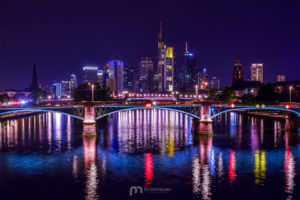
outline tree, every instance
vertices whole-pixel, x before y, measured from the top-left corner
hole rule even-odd
[[[92,99],[92,91],[91,87],[88,83],[84,83],[86,84],[79,85],[77,89],[76,87],[73,92],[73,97],[74,101],[91,101]],[[94,100],[97,101],[107,101],[111,100],[110,91],[108,87],[102,87],[98,84],[94,84]]]
[[[225,87],[222,91],[221,99],[226,102],[232,102],[234,100],[235,96],[235,92],[233,88],[229,87]]]
[[[256,103],[256,99],[254,95],[252,94],[246,94],[242,96],[241,99],[244,104],[250,105],[254,105]]]
[[[209,88],[207,91],[208,93],[209,99],[216,100],[220,99],[219,98],[218,91],[217,90],[213,88]]]
[[[46,92],[39,88],[34,88],[36,89],[32,89],[31,92],[30,96],[28,97],[33,101],[31,102],[35,105],[37,105],[41,102],[39,101],[46,96]]]
[[[268,84],[264,84],[260,86],[257,97],[257,102],[259,103],[270,104],[276,102],[276,101],[278,98],[278,96],[276,92],[273,84],[269,83]]]
[[[7,94],[3,94],[1,95],[0,96],[0,103],[4,103],[8,101],[9,98]]]

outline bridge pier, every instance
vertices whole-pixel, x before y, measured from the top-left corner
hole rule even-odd
[[[93,103],[90,102],[85,104],[85,115],[83,123],[83,135],[95,135],[97,134],[96,129],[95,113],[94,112]]]
[[[211,136],[213,135],[212,122],[213,121],[208,121],[194,120],[193,127],[194,125],[194,133],[204,136]]]
[[[212,122],[212,120],[210,116],[210,105],[203,105],[201,109],[201,119],[197,122],[194,124],[196,125],[195,128],[196,133],[202,135],[209,135],[207,136],[213,135]]]

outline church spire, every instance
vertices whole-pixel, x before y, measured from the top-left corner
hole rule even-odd
[[[37,76],[36,67],[36,63],[34,63],[33,70],[32,82],[31,89],[38,89],[39,87]]]
[[[160,30],[158,34],[158,40],[159,42],[163,42],[162,38],[163,30],[162,26],[162,22],[160,22]]]

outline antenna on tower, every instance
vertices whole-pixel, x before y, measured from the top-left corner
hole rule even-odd
[[[188,52],[188,41],[186,41],[185,44],[185,50],[187,54]]]
[[[162,20],[160,23],[160,32],[162,35]]]

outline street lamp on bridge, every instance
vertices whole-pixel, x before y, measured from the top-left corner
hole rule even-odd
[[[198,98],[198,85],[196,83],[195,87],[195,91],[196,101]]]
[[[289,88],[289,101],[292,102],[292,91],[293,87],[291,85]]]

